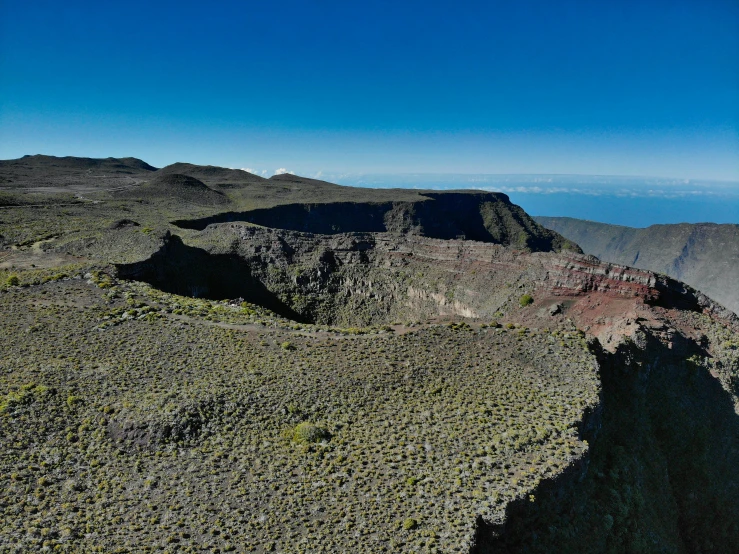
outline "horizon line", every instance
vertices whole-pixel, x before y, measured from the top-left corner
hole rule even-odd
[[[574,172],[558,173],[519,173],[467,172],[455,171],[435,172],[413,171],[392,172],[380,171],[375,172],[369,171],[360,172],[356,171],[342,171],[320,170],[312,176],[307,174],[291,173],[296,176],[317,179],[321,179],[321,174],[326,173],[326,177],[394,176],[488,176],[503,177],[512,176],[521,177],[525,176],[548,177],[592,177],[638,179],[651,179],[689,181],[703,181],[717,183],[739,184],[739,178],[725,178],[683,177],[659,175],[633,175],[617,173],[610,174],[604,173],[578,173]],[[27,157],[42,156],[56,158],[94,159],[98,160],[132,158],[143,162],[159,170],[178,163],[185,163],[198,166],[207,166],[233,170],[238,170],[259,176],[261,175],[247,171],[244,167],[232,167],[209,164],[200,164],[191,162],[177,161],[158,167],[151,164],[144,159],[136,156],[116,156],[98,157],[67,155],[60,156],[51,154],[36,153],[38,154],[26,154],[17,158],[1,158],[0,162],[21,160]]]

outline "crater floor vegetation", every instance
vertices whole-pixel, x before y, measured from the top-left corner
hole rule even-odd
[[[3,547],[20,552],[61,547],[62,551],[200,551],[203,547],[245,551],[383,551],[463,552],[469,549],[478,517],[501,518],[507,502],[530,492],[542,478],[560,473],[588,450],[577,431],[584,412],[598,404],[597,365],[578,334],[474,324],[416,324],[402,329],[367,329],[361,334],[291,323],[256,307],[177,297],[104,274],[75,274],[30,287],[9,287],[0,297],[3,314],[0,331],[5,341],[0,367],[0,421],[3,433],[0,473]]]

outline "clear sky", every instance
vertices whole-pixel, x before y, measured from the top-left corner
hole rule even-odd
[[[322,172],[387,173],[563,173],[633,175],[739,180],[739,2],[732,0],[467,1],[459,2],[284,0],[279,2],[33,1],[0,0],[0,159],[37,153],[99,157],[135,155],[158,167],[179,161],[272,171],[280,167],[310,176]]]

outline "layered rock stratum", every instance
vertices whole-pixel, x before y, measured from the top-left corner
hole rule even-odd
[[[536,217],[540,224],[561,234],[580,245],[585,251],[605,261],[637,267],[665,274],[699,288],[735,312],[739,311],[739,224],[715,224],[711,223],[654,225],[646,228],[635,228],[594,222],[570,218]]]

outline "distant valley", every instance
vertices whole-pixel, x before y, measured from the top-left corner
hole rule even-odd
[[[656,225],[645,228],[636,228],[563,217],[541,217],[533,217],[541,225],[560,234],[580,246],[585,253],[594,255],[604,261],[660,272],[684,282],[700,290],[736,313],[739,312],[739,225],[706,223],[692,224]]]

